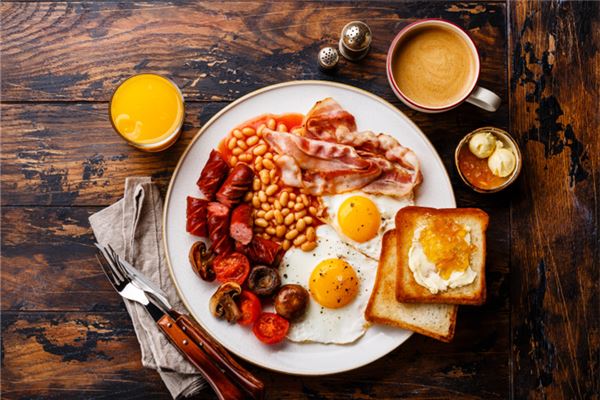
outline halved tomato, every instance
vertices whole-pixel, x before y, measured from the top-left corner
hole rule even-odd
[[[261,303],[258,297],[251,292],[246,290],[243,290],[240,296],[239,305],[242,315],[238,322],[240,324],[245,326],[252,325],[258,318],[262,310]]]
[[[242,285],[248,276],[250,269],[250,264],[246,256],[237,252],[220,255],[213,262],[213,267],[217,280],[222,283],[228,282],[232,281]]]
[[[260,341],[266,344],[275,344],[281,342],[285,337],[289,329],[289,322],[282,317],[274,313],[262,313],[254,324],[253,328],[253,332]]]

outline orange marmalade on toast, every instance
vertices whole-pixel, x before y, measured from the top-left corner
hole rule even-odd
[[[476,272],[470,268],[471,259],[476,247],[472,242],[471,232],[469,227],[450,218],[438,216],[429,216],[426,222],[415,229],[412,244],[409,251],[409,268],[413,273],[416,282],[425,287],[432,293],[466,285],[472,283],[476,277]]]
[[[463,272],[468,268],[470,261],[470,256],[475,248],[466,238],[469,233],[465,226],[448,219],[432,217],[429,223],[421,232],[419,240],[423,247],[423,250],[426,256],[437,268],[441,277],[448,281],[453,271]]]

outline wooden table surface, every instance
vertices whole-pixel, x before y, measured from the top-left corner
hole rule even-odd
[[[176,162],[199,127],[232,100],[266,85],[297,79],[319,79],[347,83],[370,91],[393,103],[417,123],[437,148],[451,177],[459,206],[478,206],[489,213],[487,280],[489,301],[482,307],[460,307],[455,341],[447,345],[416,334],[389,355],[361,369],[338,375],[310,378],[281,375],[250,366],[265,382],[271,399],[406,398],[598,398],[600,357],[599,274],[599,162],[600,2],[545,1],[541,2],[309,2],[299,1],[245,2],[158,1],[146,2],[16,2],[4,0],[0,5],[1,58],[2,322],[2,396],[7,399],[44,398],[170,398],[156,372],[142,368],[138,345],[125,308],[102,274],[95,259],[88,216],[121,198],[125,176],[150,175],[165,190]],[[439,16],[465,28],[479,47],[482,65],[480,84],[500,94],[504,102],[496,113],[488,113],[467,104],[444,114],[428,115],[412,111],[397,101],[387,84],[384,70],[386,51],[396,32],[414,20]],[[107,116],[107,101],[120,80],[138,72],[154,72],[170,76],[184,91],[187,109],[183,135],[175,146],[161,154],[146,154],[129,147],[113,132]],[[463,135],[486,124],[506,129],[518,139],[525,159],[522,175],[512,189],[496,195],[476,195],[461,183],[452,161],[454,147]],[[315,56],[321,46],[335,44],[343,24],[356,19],[368,22],[375,37],[370,55],[360,64],[343,63],[337,73],[327,75],[318,70]],[[213,398],[208,389],[200,397]]]

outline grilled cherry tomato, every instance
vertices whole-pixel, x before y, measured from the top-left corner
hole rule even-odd
[[[219,255],[213,262],[213,268],[217,280],[223,283],[232,281],[242,285],[248,276],[250,269],[250,265],[248,259],[241,253],[234,252],[234,253]]]
[[[251,292],[244,289],[240,295],[239,306],[242,315],[238,322],[240,324],[245,326],[252,325],[258,318],[262,310],[261,303],[258,297]]]
[[[260,341],[266,344],[275,344],[281,342],[285,337],[289,329],[289,322],[282,317],[274,313],[262,313],[254,324],[253,328],[253,332]]]

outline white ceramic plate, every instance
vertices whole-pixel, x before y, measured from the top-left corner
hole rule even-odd
[[[217,285],[200,280],[191,269],[188,259],[188,252],[192,243],[199,239],[185,232],[187,195],[201,197],[196,181],[208,157],[209,153],[231,129],[246,120],[264,113],[308,112],[315,102],[327,97],[333,97],[345,109],[354,115],[359,130],[369,130],[388,133],[394,136],[404,145],[414,150],[420,160],[424,179],[417,193],[416,205],[436,207],[455,207],[454,194],[446,171],[435,149],[416,125],[398,109],[381,98],[360,89],[341,84],[318,81],[295,81],[267,87],[244,96],[218,113],[202,127],[180,160],[171,180],[166,200],[164,218],[164,241],[171,273],[179,294],[192,316],[215,338],[228,349],[240,357],[259,366],[284,373],[303,375],[325,375],[350,370],[367,364],[389,353],[410,337],[410,331],[373,325],[360,340],[348,345],[300,344],[286,341],[276,346],[262,345],[249,329],[213,318],[208,309],[209,300]]]

